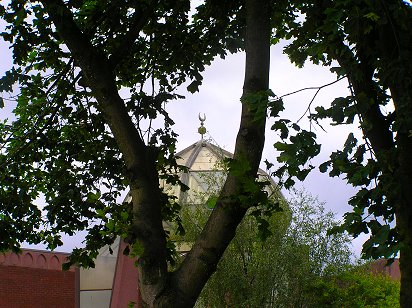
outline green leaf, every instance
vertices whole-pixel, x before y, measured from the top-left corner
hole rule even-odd
[[[283,101],[282,99],[275,99],[277,100],[269,101],[268,106],[269,114],[271,117],[275,117],[279,116],[279,113],[284,110],[284,106]]]
[[[72,264],[67,262],[68,263],[63,263],[62,265],[62,269],[63,271],[67,271],[70,270]]]
[[[197,80],[192,81],[187,87],[187,90],[192,93],[198,92],[199,91],[199,87],[201,84],[202,83]]]
[[[295,131],[300,131],[300,126],[295,123],[294,124],[293,122],[292,127]]]
[[[321,173],[325,173],[327,170],[330,164],[330,162],[328,161],[326,162],[325,162],[320,165],[319,164],[319,169]]]
[[[131,249],[130,256],[134,257],[138,257],[143,255],[144,251],[144,247],[137,241],[131,245]]]
[[[274,165],[274,164],[270,162],[266,159],[265,158],[264,162],[266,166],[267,171],[268,170],[271,169]]]
[[[272,125],[271,129],[274,130],[278,130],[282,133],[280,135],[281,139],[285,139],[287,138],[289,133],[289,129],[287,125],[287,124],[291,121],[282,119],[277,121]]]
[[[285,151],[289,149],[289,144],[281,142],[277,142],[274,144],[274,148],[278,150],[279,151]]]
[[[128,221],[129,215],[127,212],[121,212],[120,214],[122,221],[126,221],[124,222]]]
[[[364,17],[373,21],[378,21],[380,18],[376,13],[372,12],[369,13],[364,15]]]
[[[212,196],[208,198],[206,202],[207,207],[211,209],[213,209],[216,205],[218,198],[219,197],[213,196]]]

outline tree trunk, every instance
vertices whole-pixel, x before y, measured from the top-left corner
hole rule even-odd
[[[380,3],[388,21],[380,30],[378,47],[382,56],[382,74],[387,80],[395,108],[395,116],[397,149],[397,160],[398,168],[395,172],[395,179],[397,186],[396,225],[400,238],[401,245],[400,254],[401,289],[400,294],[400,306],[404,308],[412,307],[412,78],[412,65],[410,59],[412,51],[412,37],[409,30],[412,25],[411,9],[405,4],[397,0],[391,0]]]
[[[357,45],[357,61],[342,41],[336,42],[335,50],[345,50],[345,54],[341,52],[335,56],[342,67],[346,70],[348,78],[354,87],[355,96],[367,98],[366,104],[361,101],[359,103],[370,108],[358,108],[365,111],[359,114],[367,121],[369,127],[364,130],[365,137],[369,140],[378,160],[382,158],[386,161],[385,153],[396,150],[397,160],[394,165],[382,171],[392,177],[396,188],[393,198],[396,215],[396,227],[400,237],[401,246],[400,251],[400,261],[401,281],[400,304],[402,308],[411,307],[412,303],[412,168],[412,83],[411,79],[412,69],[410,62],[412,39],[410,32],[411,19],[410,11],[405,4],[397,0],[377,2],[377,8],[389,21],[378,26],[369,36],[365,35],[364,39],[369,43],[361,42]],[[363,49],[372,47],[376,51],[376,55],[380,60],[379,76],[384,79],[383,83],[389,87],[395,107],[395,124],[387,120],[381,112],[373,79],[377,59],[369,59],[370,55]],[[393,139],[393,129],[391,125],[396,126],[396,145]]]
[[[233,196],[242,192],[241,179],[233,174],[233,172],[229,172],[228,176],[216,205],[203,231],[178,270],[172,274],[170,282],[170,289],[166,290],[164,295],[160,296],[155,303],[154,307],[193,307],[204,285],[216,269],[218,263],[228,245],[235,235],[236,229],[246,213],[247,207],[235,200]],[[269,86],[270,46],[270,6],[267,0],[246,0],[246,64],[243,94],[258,93],[266,92]],[[257,113],[259,109],[243,101],[242,108],[242,113],[240,126],[236,141],[234,160],[246,160],[250,168],[243,176],[252,178],[256,177],[264,145],[266,114],[266,106],[263,107],[264,116],[259,118]]]
[[[412,132],[412,85],[407,82],[407,77],[406,80],[400,80],[391,87],[391,91],[397,114],[396,120],[399,124],[399,128],[396,137],[397,141],[398,161],[399,167],[396,173],[396,178],[398,182],[398,202],[396,210],[396,222],[401,242],[400,265],[401,281],[400,303],[402,308],[411,307],[412,303],[412,209],[412,137],[410,136]]]
[[[139,279],[141,287],[141,294],[144,302],[153,303],[158,295],[164,288],[167,280],[166,245],[166,239],[162,225],[159,181],[156,166],[156,153],[149,147],[145,145],[127,112],[124,102],[118,93],[114,74],[107,58],[98,48],[93,46],[88,39],[77,26],[71,13],[61,0],[49,0],[42,3],[49,13],[59,33],[65,41],[73,56],[80,67],[99,105],[112,132],[125,161],[133,203],[133,222],[131,227],[130,236],[142,247],[143,253],[139,259]]]
[[[400,193],[399,198],[399,202],[396,213],[397,223],[397,228],[400,235],[401,244],[400,255],[401,289],[400,296],[400,303],[402,308],[411,307],[412,303],[412,220],[412,165],[411,161],[412,153],[412,137],[408,137],[398,135],[399,155],[400,168],[397,173],[399,181],[399,186]]]

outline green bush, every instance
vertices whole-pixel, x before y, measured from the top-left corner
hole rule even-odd
[[[381,274],[373,273],[365,266],[346,271],[336,276],[330,277],[326,276],[319,279],[307,289],[307,293],[311,300],[311,307],[384,307],[393,308],[400,307],[399,300],[400,282],[392,280],[389,276]]]

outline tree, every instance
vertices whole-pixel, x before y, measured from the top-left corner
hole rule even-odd
[[[34,2],[16,0],[0,10],[1,17],[10,24],[1,37],[12,44],[14,65],[1,80],[1,90],[11,91],[16,83],[19,88],[14,123],[4,122],[0,126],[3,145],[0,157],[1,167],[0,250],[18,250],[21,242],[37,243],[44,242],[52,249],[61,244],[60,232],[71,234],[78,230],[88,230],[86,248],[73,251],[70,262],[92,267],[98,248],[112,243],[118,234],[132,245],[132,252],[139,254],[139,281],[144,305],[151,307],[184,307],[193,305],[202,288],[212,273],[249,207],[254,204],[256,189],[252,190],[264,142],[265,124],[268,102],[269,54],[271,23],[271,9],[268,2],[259,0],[235,1],[222,4],[209,1],[199,6],[196,13],[189,19],[190,1],[66,1],[58,0]],[[180,97],[173,91],[187,79],[192,81],[188,89],[194,92],[201,83],[203,68],[217,55],[225,56],[226,50],[237,51],[244,46],[246,53],[246,66],[242,100],[242,116],[231,168],[213,212],[191,251],[176,271],[168,272],[167,262],[170,258],[168,236],[162,228],[162,220],[178,221],[178,207],[159,187],[160,177],[172,184],[180,183],[174,171],[180,168],[173,159],[176,137],[171,128],[173,124],[163,106],[166,101]],[[126,186],[130,189],[132,205],[118,204],[116,198]],[[150,121],[158,117],[164,118],[163,128],[154,129]],[[36,202],[40,196],[47,204],[41,210]],[[144,118],[150,120],[145,128]],[[130,98],[126,99],[123,90]]]
[[[238,228],[234,239],[228,247],[216,271],[206,285],[199,298],[198,303],[199,307],[306,307],[316,300],[311,292],[306,291],[318,285],[318,280],[325,276],[330,277],[346,271],[351,265],[350,239],[348,235],[333,235],[327,234],[327,230],[338,224],[331,212],[326,212],[321,203],[305,191],[294,191],[290,200],[281,202],[282,211],[271,213],[269,219],[271,234],[263,241],[255,236],[259,231],[256,217],[249,214],[255,209],[250,209],[248,214]],[[206,205],[211,193],[215,193],[214,189],[206,194],[195,195],[194,204],[184,207],[182,218],[186,233],[182,238],[189,242],[196,238],[211,211]],[[208,183],[216,183],[216,176],[210,173],[202,176],[200,181]],[[276,194],[271,198],[279,198],[281,195]]]
[[[219,263],[216,271],[203,290],[197,303],[198,307],[216,307],[227,306],[241,307],[247,305],[254,307],[259,306],[268,301],[272,292],[273,283],[271,278],[275,275],[276,271],[270,270],[274,275],[267,275],[267,268],[276,260],[271,258],[276,255],[277,249],[267,249],[280,243],[290,221],[290,214],[287,204],[276,187],[268,187],[271,202],[278,207],[278,211],[264,214],[265,207],[258,206],[249,208],[245,217],[240,224],[236,231],[236,235],[226,250],[222,259]],[[189,245],[198,237],[211,212],[211,208],[225,180],[227,173],[221,161],[213,172],[201,173],[197,176],[199,182],[209,189],[205,192],[193,192],[191,198],[187,199],[187,204],[182,204],[182,222],[186,232],[177,240]],[[270,223],[264,241],[256,236],[259,232],[261,218]]]
[[[394,258],[400,249],[401,265],[401,307],[409,307],[412,300],[410,290],[412,286],[412,211],[411,197],[412,118],[411,65],[409,59],[412,53],[412,37],[409,30],[412,24],[411,6],[404,1],[345,1],[322,1],[290,2],[289,10],[297,12],[305,17],[290,24],[287,37],[292,38],[291,44],[285,49],[292,61],[301,67],[307,58],[315,63],[325,65],[339,65],[330,69],[340,77],[347,77],[351,96],[338,98],[333,101],[330,108],[316,107],[309,116],[313,123],[328,117],[336,125],[353,123],[355,118],[359,121],[364,140],[360,143],[351,133],[342,149],[331,154],[330,159],[319,167],[322,172],[326,172],[329,167],[330,176],[345,175],[348,183],[360,188],[358,193],[349,201],[353,208],[353,212],[347,213],[342,227],[355,236],[363,232],[372,234],[370,238],[364,245],[363,250],[365,257],[379,257]],[[313,167],[302,167],[307,160],[319,153],[313,132],[300,131],[287,142],[288,129],[280,122],[276,127],[284,129],[283,137],[286,141],[276,144],[277,148],[282,152],[280,156],[282,163],[287,162],[276,173],[281,176],[288,171],[287,186],[293,183],[293,177],[304,178]],[[385,112],[384,107],[393,103],[393,111]],[[302,156],[290,158],[290,153],[300,152]]]

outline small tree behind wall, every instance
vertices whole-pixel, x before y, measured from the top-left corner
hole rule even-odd
[[[196,305],[200,307],[303,307],[313,300],[306,290],[311,285],[315,283],[323,273],[339,273],[350,265],[351,254],[348,237],[343,235],[333,236],[327,235],[327,230],[337,224],[333,214],[325,211],[322,204],[315,198],[303,191],[295,191],[289,203],[285,200],[276,186],[268,186],[266,190],[269,194],[272,201],[279,204],[279,211],[266,216],[255,215],[253,207],[249,210],[248,214],[237,230],[236,236],[227,249],[216,271],[204,289]],[[193,194],[189,204],[184,205],[182,217],[186,233],[182,240],[186,243],[191,243],[201,231],[211,211],[211,206],[225,179],[221,176],[225,167],[223,163],[217,163],[216,172],[204,172],[197,176],[210,188],[208,192],[200,192]],[[268,233],[262,234],[262,221],[268,221]],[[258,239],[266,236],[265,240]]]

